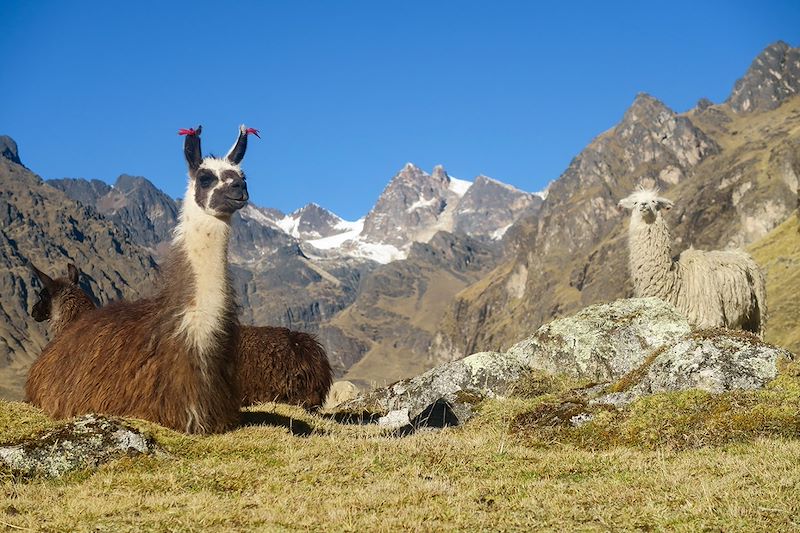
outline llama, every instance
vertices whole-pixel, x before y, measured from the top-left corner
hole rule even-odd
[[[241,406],[245,407],[253,404],[272,401],[303,406],[308,409],[315,409],[322,405],[331,387],[332,370],[325,351],[313,335],[278,327],[264,327],[240,326],[240,339],[237,351],[239,358],[238,371],[241,390]],[[94,303],[77,283],[79,272],[75,265],[69,264],[69,280],[59,279],[54,281],[33,267],[35,272],[46,286],[40,293],[40,301],[33,307],[32,316],[38,321],[50,320],[51,338],[55,336],[67,325],[84,312],[95,309]],[[57,289],[48,287],[57,283]]]
[[[38,299],[31,311],[31,316],[38,322],[49,320],[49,330],[52,338],[58,335],[78,316],[96,307],[92,299],[78,286],[80,272],[74,264],[68,263],[67,277],[52,279],[31,263],[30,267],[42,284],[42,289],[37,293]]]
[[[185,433],[209,433],[227,430],[239,420],[239,398],[235,351],[239,335],[235,303],[227,266],[227,253],[231,216],[248,202],[248,190],[240,165],[245,153],[248,134],[256,131],[242,126],[235,144],[224,158],[203,157],[200,144],[201,128],[185,130],[184,153],[188,166],[188,184],[177,227],[162,269],[163,283],[153,297],[133,302],[117,302],[82,314],[49,343],[31,367],[26,385],[26,398],[55,419],[91,412],[142,418]]]
[[[748,330],[763,337],[766,318],[766,296],[764,275],[752,257],[741,250],[717,251],[684,250],[676,260],[672,255],[669,229],[661,211],[670,209],[673,205],[671,201],[658,196],[658,191],[640,188],[619,202],[620,207],[632,210],[629,232],[629,265],[636,297],[658,297],[675,305],[678,310],[686,315],[691,325],[699,329],[722,327]]]

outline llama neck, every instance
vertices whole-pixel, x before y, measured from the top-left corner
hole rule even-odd
[[[654,223],[647,223],[635,212],[631,220],[629,231],[629,265],[634,287],[634,294],[638,297],[658,297],[669,301],[676,281],[676,272],[673,266],[671,247],[671,237],[665,220],[659,213]]]
[[[85,312],[92,310],[96,308],[94,304],[88,296],[80,289],[77,287],[68,291],[64,294],[58,297],[52,304],[52,314],[50,318],[49,330],[52,338],[58,335],[71,323],[79,316]]]
[[[177,333],[185,335],[186,339],[200,357],[198,362],[204,370],[208,364],[206,358],[216,351],[227,336],[226,330],[233,315],[233,301],[227,267],[227,250],[230,232],[230,226],[228,222],[206,214],[193,201],[187,192],[173,242],[173,248],[184,257],[189,272],[173,272],[177,277],[172,282],[177,283],[191,275],[191,288],[181,304],[182,310]]]

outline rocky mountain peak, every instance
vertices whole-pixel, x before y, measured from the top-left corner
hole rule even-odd
[[[112,188],[106,183],[97,179],[88,180],[80,178],[63,178],[61,179],[53,179],[45,181],[48,185],[64,192],[68,197],[81,203],[86,206],[96,207],[97,201],[102,197],[110,192]]]
[[[621,122],[616,128],[624,128],[636,124],[651,128],[657,128],[675,116],[675,112],[658,99],[646,93],[638,93],[631,106],[626,111]]]
[[[508,227],[522,217],[531,215],[537,212],[542,203],[542,197],[522,191],[485,175],[479,175],[464,195],[456,208],[454,216],[456,230],[472,235],[488,236],[495,239],[502,237]]]
[[[121,192],[129,192],[141,188],[148,190],[157,191],[158,189],[146,178],[139,176],[134,176],[125,174],[121,174],[117,179],[114,185],[115,189]]]
[[[370,242],[381,242],[397,246],[403,246],[416,239],[414,237],[420,229],[435,226],[439,216],[444,210],[450,198],[456,195],[449,190],[450,179],[443,167],[439,166],[430,175],[411,163],[407,163],[403,168],[390,182],[384,190],[373,208],[365,218],[363,234]]]
[[[744,113],[774,109],[783,103],[787,98],[800,93],[800,48],[792,48],[783,41],[777,41],[764,49],[755,59],[744,76],[737,81],[727,102],[736,113]]]
[[[431,178],[441,181],[445,181],[449,183],[450,179],[446,171],[442,165],[436,165],[433,170],[431,174]]]
[[[17,164],[22,164],[20,158],[19,159],[18,147],[15,141],[10,136],[0,135],[0,156]]]
[[[669,175],[659,176],[661,180],[674,184],[687,169],[692,167],[709,154],[718,152],[720,147],[686,116],[677,114],[662,102],[646,93],[640,93],[625,113],[621,122],[612,131],[616,142],[623,144],[629,172],[642,163],[659,161],[665,170],[669,164],[674,168]],[[596,148],[603,150],[602,145],[609,140],[605,139],[595,146],[591,145],[586,149],[591,153]],[[601,153],[593,155],[605,158]]]
[[[335,235],[344,231],[341,225],[342,219],[337,215],[315,203],[309,203],[289,215],[285,220],[290,219],[294,221],[294,229],[296,230],[297,236],[303,239],[317,239]]]

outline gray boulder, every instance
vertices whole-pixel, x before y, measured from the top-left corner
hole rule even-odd
[[[528,367],[554,374],[564,374],[581,379],[596,381],[614,381],[641,365],[651,351],[687,335],[690,331],[688,321],[671,305],[657,298],[622,299],[611,303],[591,306],[569,317],[557,319],[541,327],[534,335],[512,347],[507,354]]]
[[[463,359],[443,364],[420,375],[365,394],[338,407],[339,413],[382,415],[379,424],[389,427],[441,427],[461,424],[473,416],[473,407],[484,398],[504,395],[528,369],[523,362],[506,354],[494,352],[480,352]]]
[[[612,387],[613,392],[596,399],[592,403],[605,403],[623,406],[644,395],[693,389],[699,389],[714,393],[720,393],[733,390],[754,389],[762,388],[777,376],[778,370],[777,363],[781,360],[793,360],[792,352],[765,343],[753,335],[741,331],[716,329],[696,332],[654,352],[643,365],[626,376]]]
[[[134,429],[118,421],[89,413],[65,425],[20,443],[0,447],[0,472],[5,470],[16,476],[31,476],[60,477],[71,472],[97,467],[114,459],[127,456],[148,455],[156,452],[157,448],[153,440]]]

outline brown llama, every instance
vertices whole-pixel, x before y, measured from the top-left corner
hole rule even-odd
[[[117,302],[82,314],[49,343],[31,367],[26,385],[26,398],[54,418],[63,418],[90,412],[141,418],[187,433],[209,433],[227,430],[239,421],[239,392],[235,354],[239,335],[234,296],[227,265],[227,252],[232,214],[245,205],[248,199],[246,181],[239,165],[245,154],[248,133],[255,132],[242,126],[235,144],[223,159],[202,156],[199,134],[202,128],[185,130],[184,154],[189,168],[188,186],[173,239],[162,268],[163,284],[153,297],[133,302]]]
[[[332,383],[332,370],[324,349],[313,335],[278,327],[264,327],[240,326],[240,339],[238,348],[239,362],[238,367],[242,407],[269,401],[299,405],[309,409],[321,407],[326,398]],[[69,264],[69,280],[58,279],[54,281],[33,267],[43,284],[59,283],[58,290],[45,288],[40,291],[40,301],[33,307],[32,316],[39,322],[50,319],[51,338],[57,335],[64,327],[84,312],[95,308],[94,303],[77,283],[79,272],[75,265]]]
[[[95,303],[78,285],[80,273],[77,267],[73,263],[68,263],[67,277],[52,279],[31,263],[28,264],[43,286],[37,294],[38,299],[31,311],[31,316],[38,322],[49,320],[49,330],[51,338],[56,336],[77,317],[85,312],[96,308]]]

